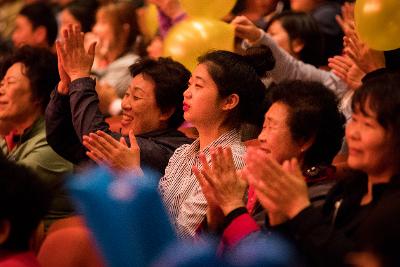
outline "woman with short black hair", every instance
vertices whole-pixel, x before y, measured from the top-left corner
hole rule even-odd
[[[325,64],[322,57],[323,53],[323,42],[322,35],[315,20],[311,15],[302,12],[282,11],[284,12],[274,15],[267,23],[266,30],[277,43],[282,48],[294,57],[306,63],[319,67]]]
[[[132,80],[125,94],[121,104],[122,110],[121,129],[120,133],[111,131],[109,126],[105,121],[105,117],[100,111],[98,105],[98,96],[95,89],[96,82],[89,77],[93,59],[93,54],[87,54],[83,46],[83,38],[78,27],[74,31],[72,27],[68,30],[70,38],[66,38],[66,42],[71,42],[73,38],[79,38],[79,44],[77,48],[61,52],[61,48],[58,43],[58,55],[64,59],[64,64],[58,63],[64,77],[54,91],[46,113],[47,138],[50,144],[59,154],[77,164],[89,160],[88,156],[99,163],[105,163],[104,157],[108,158],[107,162],[121,171],[129,167],[119,162],[121,158],[113,154],[125,150],[136,135],[135,142],[140,150],[140,158],[138,162],[163,174],[169,159],[176,148],[192,140],[176,129],[183,121],[182,103],[183,99],[182,93],[186,89],[190,73],[183,65],[170,59],[162,58],[156,60],[144,59],[132,64],[128,70],[132,76]],[[113,149],[103,149],[104,154],[94,153],[86,154],[85,144],[90,150],[93,146],[92,140],[101,137],[95,133],[100,133],[106,145],[110,145]]]
[[[355,92],[352,102],[353,115],[346,127],[346,139],[349,149],[347,163],[354,171],[350,172],[333,187],[328,196],[322,211],[311,207],[303,177],[298,171],[298,164],[294,161],[286,162],[284,168],[279,167],[276,163],[266,158],[261,151],[253,151],[246,161],[255,163],[247,169],[247,176],[251,185],[256,188],[256,194],[261,203],[266,210],[278,212],[282,215],[283,219],[274,225],[274,229],[286,229],[285,233],[294,239],[313,266],[341,266],[345,264],[347,254],[358,249],[373,237],[371,230],[386,226],[390,229],[398,223],[400,211],[400,157],[397,151],[400,143],[400,93],[398,89],[400,82],[400,74],[390,72],[386,70],[366,79],[361,87]]]
[[[57,59],[51,52],[44,48],[36,48],[25,46],[12,53],[2,64],[0,90],[0,153],[8,159],[29,167],[52,189],[56,199],[53,203],[49,212],[46,217],[46,223],[52,220],[64,217],[71,212],[71,208],[65,196],[61,191],[64,176],[72,172],[72,164],[58,155],[49,145],[46,139],[44,112],[50,97],[50,93],[59,80],[57,69]]]

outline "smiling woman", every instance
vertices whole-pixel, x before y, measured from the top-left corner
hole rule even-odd
[[[61,192],[62,176],[72,171],[72,164],[59,156],[51,149],[46,140],[45,127],[43,115],[52,87],[56,85],[58,81],[56,59],[53,54],[46,49],[34,48],[25,46],[17,50],[6,58],[1,66],[0,75],[1,79],[0,88],[0,155],[4,155],[8,159],[29,167],[48,185],[52,188],[56,198],[46,219],[61,218],[70,212],[70,208]]]
[[[323,40],[317,23],[311,15],[305,13],[288,11],[285,11],[272,17],[268,23],[266,29],[266,31],[277,44],[292,56],[308,64],[311,64],[317,67],[321,66],[323,64],[323,60],[321,60],[323,53]]]
[[[370,250],[379,249],[374,242],[382,229],[397,229],[400,221],[400,157],[397,150],[400,144],[400,93],[398,89],[400,82],[400,74],[382,71],[370,75],[355,93],[352,101],[353,115],[346,128],[346,139],[349,146],[348,166],[353,169],[330,190],[322,209],[311,206],[305,181],[295,160],[283,162],[283,167],[260,152],[251,151],[246,160],[247,166],[246,175],[251,186],[255,187],[256,194],[266,211],[278,213],[281,217],[281,221],[273,224],[272,231],[284,231],[285,237],[291,237],[305,255],[310,266],[344,266],[348,253],[363,249]],[[377,250],[380,255],[376,255],[382,266],[392,266],[383,263],[387,253]],[[249,224],[248,217],[238,217],[236,228],[240,222]],[[226,235],[233,232],[231,224],[225,231]],[[386,240],[381,235],[378,240]],[[393,245],[385,242],[387,246]],[[228,240],[225,235],[223,240]]]
[[[123,158],[120,153],[140,150],[140,159],[140,165],[152,168],[162,174],[174,150],[181,145],[192,141],[176,129],[183,121],[182,94],[187,85],[190,74],[183,65],[170,59],[162,58],[156,60],[146,59],[140,60],[130,66],[128,70],[133,78],[122,101],[122,108],[123,112],[121,133],[111,132],[105,120],[98,107],[98,98],[95,88],[95,82],[89,76],[94,54],[94,45],[88,53],[83,48],[83,37],[80,33],[80,29],[71,26],[65,35],[66,43],[72,42],[77,39],[79,44],[75,47],[57,45],[59,57],[63,57],[63,64],[59,63],[60,72],[62,80],[53,94],[46,112],[47,137],[50,145],[61,155],[75,163],[81,163],[88,160],[88,156],[99,164],[105,164],[120,170],[131,170],[133,166],[119,161]],[[89,151],[87,154],[83,145],[87,147]],[[134,159],[138,159],[135,155],[131,155]],[[134,160],[135,164],[139,164],[138,160]],[[99,135],[94,133],[101,131]]]
[[[298,160],[300,168],[299,173],[303,173],[306,184],[305,189],[313,206],[320,206],[335,181],[334,176],[335,168],[331,165],[333,158],[340,149],[344,133],[344,126],[345,120],[338,107],[338,100],[335,95],[320,83],[299,81],[288,81],[277,85],[270,86],[268,92],[268,99],[271,105],[266,113],[262,131],[258,137],[259,145],[255,148],[248,148],[246,155],[246,166],[243,173],[253,171],[256,175],[260,175],[270,159],[282,165],[286,160],[294,158]],[[208,230],[220,230],[224,223],[232,219],[231,223],[225,223],[227,234],[223,238],[224,245],[229,247],[242,237],[254,231],[258,225],[275,224],[283,218],[271,209],[263,210],[257,197],[254,186],[250,186],[247,194],[248,198],[246,202],[240,189],[242,179],[235,172],[229,158],[229,154],[218,150],[211,166],[202,161],[203,172],[197,172],[196,176],[202,186],[202,190],[206,197],[209,206],[217,207],[207,213]],[[279,186],[277,195],[284,196],[292,191]],[[249,218],[249,224],[240,224],[243,218]],[[219,208],[225,217],[216,216]],[[256,160],[247,160],[256,156]]]
[[[4,77],[1,85],[4,89],[7,88],[2,95],[0,103],[1,107],[0,112],[0,119],[4,121],[9,121],[17,124],[25,121],[29,124],[38,117],[41,111],[37,103],[32,105],[32,92],[30,89],[29,79],[23,73],[27,72],[24,64],[18,62],[9,67]]]
[[[159,119],[161,115],[161,111],[157,105],[155,98],[154,88],[155,86],[150,77],[145,77],[142,73],[134,77],[131,84],[128,88],[122,101],[121,108],[122,106],[121,134],[128,134],[131,129],[135,134],[139,134],[148,132],[154,129],[163,128],[160,124],[162,123]]]

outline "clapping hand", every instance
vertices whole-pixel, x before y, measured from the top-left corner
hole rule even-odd
[[[130,146],[129,148],[123,136],[118,143],[113,137],[102,131],[83,136],[83,145],[89,150],[86,155],[100,165],[104,165],[116,172],[131,171],[135,172],[139,175],[142,175],[142,171],[140,167],[140,150],[132,130],[129,132]]]
[[[359,88],[362,84],[362,79],[366,73],[359,68],[354,62],[353,60],[346,55],[341,56],[336,56],[328,59],[328,65],[332,70],[332,72],[344,81],[351,89],[355,90]]]
[[[290,219],[296,216],[297,214],[310,205],[308,193],[307,185],[299,167],[296,159],[285,161],[282,166],[273,159],[272,159],[262,150],[253,148],[249,148],[246,157],[246,167],[243,171],[243,175],[247,178],[250,185],[254,186],[256,195],[258,199],[269,215],[272,214],[280,214],[281,219],[283,217]]]
[[[89,76],[91,68],[93,64],[96,42],[93,42],[89,47],[88,51],[85,50],[84,43],[84,35],[81,31],[80,27],[76,25],[69,25],[68,28],[64,29],[62,33],[64,40],[62,44],[60,41],[56,41],[57,56],[58,54],[59,70],[62,83],[67,83],[76,79]]]
[[[215,225],[221,223],[221,219],[236,208],[245,206],[243,199],[247,187],[247,183],[240,177],[240,172],[236,170],[234,163],[231,149],[229,147],[224,149],[220,147],[218,147],[211,152],[211,167],[208,163],[204,154],[199,155],[202,166],[202,171],[195,167],[192,168],[197,178],[208,203],[208,216],[209,224]]]

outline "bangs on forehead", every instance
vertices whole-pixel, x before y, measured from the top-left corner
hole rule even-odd
[[[359,112],[365,116],[369,117],[373,117],[373,115],[370,111],[374,112],[377,116],[379,112],[380,109],[381,111],[381,106],[384,102],[384,99],[382,99],[382,94],[378,93],[377,91],[373,91],[366,89],[365,90],[361,90],[357,91],[356,92],[353,97],[351,106],[353,114],[354,113],[359,113]]]
[[[369,78],[360,88],[355,91],[352,101],[352,110],[354,113],[361,112],[363,115],[376,118],[379,124],[386,129],[391,128],[397,119],[397,115],[395,115],[398,109],[398,104],[400,100],[399,96],[398,87],[400,83],[400,77],[398,74],[384,73],[378,76]]]

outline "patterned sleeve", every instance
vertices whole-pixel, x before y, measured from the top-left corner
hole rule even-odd
[[[199,226],[203,221],[206,216],[207,208],[207,202],[203,194],[197,179],[193,179],[192,182],[196,184],[188,197],[183,203],[178,217],[175,224],[176,224],[177,231],[179,236],[185,238],[190,238],[194,237]],[[245,165],[243,157],[245,151],[245,147],[235,145],[231,147],[232,149],[233,158],[235,165],[236,169],[242,169]],[[207,157],[207,160],[210,164],[210,157]]]
[[[162,197],[165,198],[165,195],[168,188],[168,186],[172,181],[171,177],[172,175],[171,174],[175,168],[176,162],[179,162],[181,159],[183,151],[189,146],[189,144],[185,144],[177,148],[169,160],[168,163],[167,167],[166,167],[164,176],[161,178],[159,184],[158,189]]]

